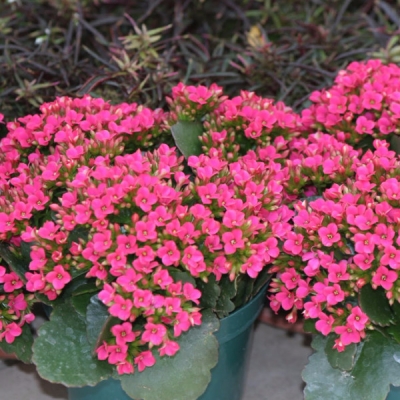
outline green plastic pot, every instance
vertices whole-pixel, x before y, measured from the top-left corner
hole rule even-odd
[[[392,385],[390,391],[386,400],[400,400],[400,387],[394,387]]]
[[[267,286],[265,286],[250,302],[233,313],[220,321],[220,329],[216,334],[219,344],[219,357],[217,365],[211,370],[211,380],[204,394],[198,400],[240,400],[242,396],[246,374],[246,369],[251,345],[253,329],[253,325],[256,319],[264,305],[265,297]],[[69,396],[69,400],[132,400],[121,388],[120,381],[112,379],[108,379],[93,387],[73,388],[68,388]]]

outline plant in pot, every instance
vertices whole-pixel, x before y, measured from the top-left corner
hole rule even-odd
[[[246,318],[253,322],[263,303],[265,284],[269,278],[268,265],[279,256],[279,242],[289,228],[288,221],[293,214],[284,203],[287,199],[282,186],[290,174],[270,155],[274,146],[258,149],[255,143],[234,160],[227,162],[221,149],[211,147],[202,155],[199,136],[207,136],[209,123],[229,99],[223,97],[220,88],[190,87],[179,85],[170,100],[172,111],[168,114],[133,104],[110,105],[102,100],[88,97],[73,99],[64,97],[42,105],[39,114],[27,116],[7,124],[8,134],[0,143],[0,266],[0,348],[28,362],[32,360],[42,378],[71,387],[93,386],[105,380],[119,384],[108,389],[100,384],[93,393],[71,389],[70,398],[101,398],[101,391],[121,398],[160,399],[197,399],[210,383],[210,371],[218,361],[218,342],[214,335],[230,314],[255,299],[250,316],[242,315],[237,327],[241,333]],[[28,324],[35,318],[31,308],[36,302],[48,305],[49,318],[34,337]],[[175,148],[159,143],[167,139],[170,128],[182,157]],[[244,139],[247,116],[235,130]],[[264,127],[259,132],[267,136],[272,129]],[[215,398],[215,393],[211,393],[201,398]],[[278,138],[276,143],[286,143],[285,139]],[[253,114],[260,112],[257,102]],[[237,368],[243,370],[242,359]]]
[[[365,400],[399,399],[400,373],[400,343],[399,330],[400,324],[399,287],[400,221],[399,192],[400,160],[395,151],[393,136],[399,133],[397,108],[400,68],[394,65],[385,66],[376,60],[350,65],[348,70],[340,72],[332,88],[313,94],[314,104],[302,114],[305,129],[320,129],[331,134],[315,133],[307,139],[295,138],[289,146],[294,151],[289,157],[289,164],[295,165],[290,184],[298,181],[298,191],[304,198],[294,203],[295,215],[292,220],[292,230],[287,232],[282,248],[283,252],[271,270],[277,273],[271,285],[271,305],[276,311],[282,308],[288,311],[288,321],[294,321],[299,310],[305,315],[305,329],[317,334],[312,345],[315,351],[303,373],[306,400],[318,400],[327,398]],[[325,146],[315,146],[310,150],[310,141],[325,142]],[[329,147],[337,150],[324,152],[328,140],[335,144]]]

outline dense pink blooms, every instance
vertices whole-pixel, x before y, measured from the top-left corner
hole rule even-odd
[[[375,151],[368,150],[363,154],[354,154],[348,170],[343,170],[333,180],[325,179],[324,185],[317,186],[322,196],[315,199],[294,202],[295,215],[292,228],[284,234],[283,250],[286,254],[281,253],[273,262],[272,270],[278,273],[271,284],[271,306],[276,312],[281,308],[289,312],[287,319],[293,322],[293,315],[302,310],[306,319],[312,319],[315,323],[315,328],[325,336],[332,333],[336,335],[334,348],[342,352],[349,344],[360,342],[374,325],[362,308],[355,304],[363,287],[368,284],[374,289],[383,290],[390,304],[400,300],[400,283],[397,272],[400,268],[400,212],[398,208],[398,198],[400,187],[397,175],[400,168],[400,160],[384,141],[374,140]],[[380,96],[368,95],[372,102],[382,100]],[[296,150],[300,153],[311,150],[297,146]],[[338,112],[339,108],[331,107],[331,112]],[[331,154],[326,160],[333,159],[337,156]],[[314,168],[313,164],[308,161],[308,168]],[[343,150],[349,145],[342,143]],[[336,105],[346,106],[339,101]],[[293,139],[298,142],[302,139]]]

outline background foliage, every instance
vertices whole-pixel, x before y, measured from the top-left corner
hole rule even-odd
[[[137,101],[153,107],[163,106],[162,99],[178,81],[193,84],[208,84],[215,82],[223,86],[228,95],[236,94],[241,89],[255,90],[258,94],[284,100],[295,109],[301,107],[310,92],[330,83],[337,70],[343,68],[350,60],[363,59],[382,48],[378,56],[391,62],[398,59],[397,35],[400,24],[400,15],[396,10],[397,0],[376,1],[353,0],[337,1],[311,0],[305,2],[268,0],[153,0],[138,2],[125,0],[0,0],[0,109],[8,120],[34,111],[41,102],[50,101],[57,95],[82,95],[86,92],[114,102]]]

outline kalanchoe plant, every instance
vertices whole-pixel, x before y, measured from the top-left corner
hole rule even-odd
[[[132,104],[110,105],[102,100],[86,96],[80,99],[62,98],[42,105],[39,114],[27,116],[7,124],[8,134],[0,143],[0,255],[2,259],[0,270],[1,305],[0,346],[29,361],[32,335],[26,324],[34,318],[30,308],[34,302],[42,302],[50,306],[50,320],[40,328],[34,341],[32,359],[43,378],[70,386],[93,385],[116,372],[126,392],[134,398],[143,397],[140,391],[144,378],[152,382],[152,398],[162,398],[165,388],[162,382],[181,387],[183,399],[195,399],[205,390],[218,355],[217,342],[212,333],[218,329],[218,320],[250,300],[269,279],[268,265],[280,255],[279,243],[290,229],[289,219],[294,215],[284,203],[287,199],[282,187],[290,174],[265,151],[255,148],[230,164],[215,147],[203,155],[194,151],[208,115],[225,100],[219,87],[189,87],[180,84],[172,93],[170,114]],[[176,149],[165,144],[156,145],[158,136],[169,133],[169,124],[183,158]],[[195,360],[190,369],[185,367],[184,359]],[[181,120],[183,115],[190,115],[190,120]],[[169,378],[156,379],[160,373]],[[189,378],[195,374],[196,382]]]
[[[396,97],[400,87],[398,78],[400,70],[396,65],[383,66],[375,60],[364,63],[352,63],[347,70],[340,73],[333,88],[312,95],[316,103],[302,113],[302,123],[305,131],[322,130],[303,138],[294,138],[288,145],[290,153],[285,165],[290,168],[290,178],[284,185],[290,194],[299,194],[302,198],[294,202],[295,215],[292,220],[292,229],[286,233],[280,256],[270,270],[277,273],[271,285],[271,307],[276,311],[282,309],[288,312],[287,320],[295,322],[299,311],[305,316],[305,329],[318,334],[312,343],[315,351],[302,375],[306,383],[305,396],[306,400],[320,400],[328,398],[349,399],[385,400],[391,385],[400,386],[400,367],[397,356],[400,350],[400,338],[398,332],[400,320],[399,283],[399,193],[400,159],[394,150],[396,143],[393,139],[397,134]],[[358,128],[366,121],[371,126],[371,131]],[[365,145],[364,137],[370,137],[370,144]],[[348,110],[358,105],[356,112]]]
[[[351,144],[357,144],[368,136],[388,140],[394,134],[399,135],[400,105],[400,70],[396,64],[385,65],[379,60],[370,60],[366,62],[353,62],[346,69],[339,72],[332,87],[311,93],[310,99],[314,104],[302,112],[302,120],[303,128],[308,132],[320,129],[324,132],[328,132]]]
[[[256,147],[264,149],[269,145],[281,152],[281,157],[286,156],[282,152],[286,145],[286,140],[294,137],[300,133],[300,117],[282,102],[275,102],[271,99],[259,97],[255,93],[242,91],[239,96],[225,100],[214,110],[208,116],[204,124],[205,132],[200,138],[205,150],[217,147],[227,159],[232,160],[244,154],[249,150]]]

